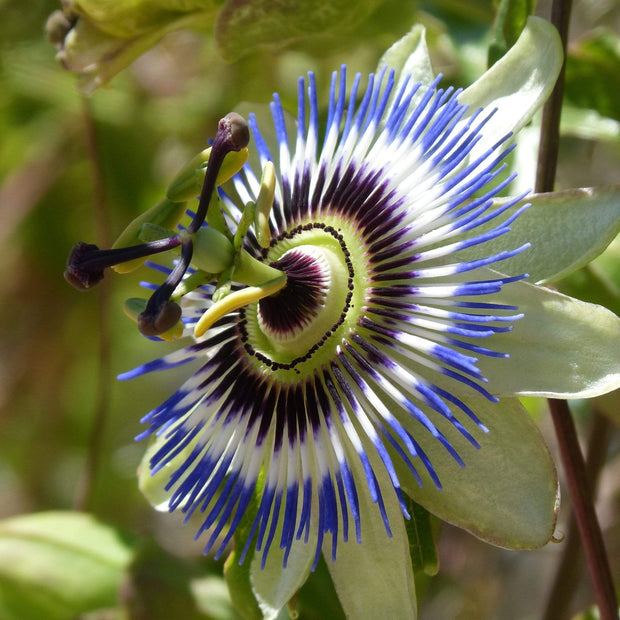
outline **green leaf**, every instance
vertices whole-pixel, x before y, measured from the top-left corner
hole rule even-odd
[[[159,28],[187,13],[198,12],[212,10],[216,0],[158,0],[154,2],[147,0],[64,0],[65,10],[86,18],[94,24],[103,32],[114,37],[125,38],[131,38]]]
[[[577,300],[549,289],[517,281],[503,288],[493,301],[518,306],[525,317],[515,322],[513,331],[495,334],[488,343],[493,350],[509,353],[510,358],[501,360],[480,355],[478,366],[483,375],[489,380],[488,388],[495,395],[524,395],[558,398],[588,398],[600,395],[620,387],[620,318],[605,308]]]
[[[432,463],[443,486],[438,490],[420,463],[418,469],[423,481],[421,489],[405,464],[398,460],[393,461],[403,488],[413,499],[439,518],[467,530],[481,539],[498,546],[514,549],[538,548],[549,541],[554,531],[559,502],[557,476],[553,462],[535,423],[517,399],[503,399],[497,404],[475,397],[462,398],[489,430],[488,434],[483,433],[466,416],[455,414],[481,445],[478,450],[455,430],[447,420],[433,415],[433,421],[441,432],[445,434],[466,465],[462,469],[440,443],[412,420],[404,420],[404,425],[416,438]]]
[[[0,522],[0,617],[6,620],[38,620],[42,618],[62,620],[101,608],[112,607],[116,604],[118,592],[131,559],[133,542],[118,531],[87,514],[70,512],[46,512],[10,518]]]
[[[528,202],[532,205],[510,225],[510,232],[501,236],[458,253],[458,260],[469,260],[520,247],[529,242],[531,246],[517,255],[497,264],[498,269],[509,275],[529,274],[531,281],[542,283],[555,281],[589,263],[605,249],[620,231],[620,185],[606,187],[574,189],[560,192],[530,195],[506,212],[507,217]],[[476,234],[496,227],[498,222],[493,221],[476,230]],[[496,205],[506,204],[507,199],[497,199]]]
[[[281,47],[287,44],[314,38],[338,37],[351,30],[369,16],[374,9],[380,4],[380,0],[359,0],[353,3],[344,1],[325,3],[318,0],[305,0],[301,2],[290,0],[282,0],[278,3],[271,0],[228,0],[219,14],[216,23],[216,40],[220,54],[229,62],[233,62],[261,47]]]
[[[473,114],[478,108],[485,107],[497,110],[491,119],[486,123],[483,137],[473,150],[473,158],[487,150],[511,132],[516,133],[529,122],[536,111],[551,93],[561,67],[563,55],[561,41],[555,28],[547,21],[534,17],[530,17],[517,42],[506,54],[460,95],[459,101],[470,105],[469,114]]]
[[[80,75],[78,85],[84,93],[89,94],[108,81],[142,54],[152,47],[166,34],[173,31],[191,28],[206,28],[214,22],[217,6],[214,0],[199,3],[204,6],[203,10],[153,10],[153,3],[143,0],[132,2],[120,2],[108,1],[104,3],[92,0],[82,0],[71,3],[70,7],[73,23],[58,46],[59,50],[56,57],[63,67]]]
[[[377,505],[371,501],[364,472],[356,454],[349,460],[357,488],[360,507],[361,531],[361,544],[356,541],[352,531],[347,542],[342,541],[342,533],[338,532],[337,560],[331,561],[331,541],[324,541],[323,552],[339,598],[347,618],[405,618],[414,620],[417,616],[415,587],[406,530],[400,505],[384,466],[380,462],[373,449],[369,447],[368,452],[383,498],[392,533],[389,538]]]
[[[534,11],[536,4],[536,0],[500,0],[496,18],[494,23],[491,42],[489,47],[488,56],[488,65],[491,66],[498,60],[514,45],[526,24],[527,19]]]
[[[596,110],[600,115],[620,121],[620,101],[617,90],[617,80],[620,73],[620,38],[617,33],[607,29],[600,29],[571,46],[567,60],[565,94],[566,100],[579,107]]]
[[[406,503],[407,509],[411,517],[405,524],[409,542],[410,554],[414,571],[422,571],[430,576],[436,575],[439,569],[439,563],[434,538],[430,513],[422,506],[407,498]]]

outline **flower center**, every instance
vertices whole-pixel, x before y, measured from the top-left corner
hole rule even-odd
[[[297,366],[312,359],[312,367],[321,363],[320,349],[330,341],[337,342],[342,336],[341,332],[350,321],[350,310],[353,306],[354,272],[352,260],[343,236],[330,226],[317,224],[300,227],[275,240],[265,257],[271,266],[285,272],[287,276],[286,286],[277,293],[245,308],[240,325],[243,332],[246,351],[259,362],[267,365],[273,369],[298,370]]]

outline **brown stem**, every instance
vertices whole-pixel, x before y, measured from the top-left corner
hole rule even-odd
[[[575,427],[566,401],[549,399],[549,405],[554,425],[577,524],[601,618],[605,620],[618,620],[618,605],[610,569],[585,471],[585,465],[579,446]],[[536,192],[553,192],[557,166],[559,147],[559,128],[563,97],[566,60],[564,61],[557,82],[550,98],[543,111],[536,183]],[[572,0],[554,0],[552,5],[551,20],[558,30],[562,41],[565,59],[566,55],[570,16],[572,5]]]
[[[91,507],[94,490],[100,466],[100,461],[105,425],[109,408],[109,385],[111,372],[109,326],[107,315],[109,292],[108,283],[104,281],[98,289],[97,310],[98,354],[97,384],[92,425],[84,467],[74,500],[74,508],[78,510],[86,510]],[[102,168],[99,154],[95,123],[87,100],[83,98],[83,116],[87,153],[90,164],[93,193],[93,209],[97,241],[104,247],[108,247],[110,243],[109,227],[106,215],[104,186]]]
[[[550,96],[543,109],[538,156],[538,162],[535,186],[537,192],[551,192],[554,188],[559,150],[560,121],[565,81],[566,58],[569,24],[572,5],[572,0],[553,0],[551,12],[551,21],[557,29],[560,35],[563,47],[564,59],[556,84]]]
[[[581,552],[578,526],[574,514],[570,514],[569,522],[563,552],[560,559],[543,618],[545,620],[565,620],[570,617],[570,611],[573,595],[577,588],[582,570],[583,557]],[[599,476],[604,466],[611,437],[611,432],[612,425],[608,418],[593,410],[591,425],[586,453],[586,461],[585,466],[587,479],[593,494],[595,495]]]
[[[618,605],[609,563],[605,549],[600,528],[594,508],[593,499],[586,473],[585,465],[578,441],[575,426],[566,401],[553,399],[548,399],[565,473],[573,506],[572,505],[586,559],[601,620],[618,620]]]

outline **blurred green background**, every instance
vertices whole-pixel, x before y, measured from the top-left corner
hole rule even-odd
[[[3,248],[0,283],[0,518],[47,510],[83,509],[143,540],[154,539],[158,545],[144,545],[142,565],[151,567],[142,580],[142,594],[166,600],[158,606],[135,602],[140,596],[121,592],[120,600],[132,600],[131,618],[192,617],[177,584],[213,569],[200,555],[200,544],[192,543],[193,532],[178,527],[176,519],[156,513],[137,490],[136,469],[146,446],[132,441],[141,430],[139,419],[176,389],[184,369],[120,384],[114,376],[167,351],[171,346],[144,340],[121,310],[144,274],[108,275],[100,290],[79,294],[62,277],[69,249],[80,240],[107,246],[132,218],[156,202],[178,169],[203,147],[219,119],[241,101],[268,103],[274,90],[294,112],[298,76],[314,70],[325,103],[332,71],[346,61],[351,71],[373,71],[382,52],[419,20],[425,24],[435,70],[453,84],[468,84],[484,71],[495,8],[491,0],[477,2],[386,0],[362,23],[317,40],[309,39],[278,50],[261,49],[229,65],[219,57],[211,32],[174,32],[86,100],[78,93],[75,76],[63,70],[54,59],[55,49],[45,38],[44,20],[60,4],[53,0],[0,1],[0,236]],[[618,182],[620,178],[620,40],[620,5],[614,0],[575,2],[558,189]],[[561,551],[560,544],[525,553],[506,552],[486,545],[460,531],[443,524],[439,541],[441,568],[438,577],[419,579],[421,618],[518,618],[541,617]],[[617,575],[620,555],[619,493],[620,449],[617,430],[606,425],[604,438],[610,446],[601,474],[599,509],[603,528]],[[617,311],[618,247],[592,267],[607,284],[592,288],[591,274],[577,274],[565,288],[585,298],[601,298]],[[194,617],[234,617],[229,606],[206,608],[227,597],[216,577],[200,596],[208,601]],[[319,575],[308,587],[325,600],[324,617],[336,617],[336,607]],[[586,574],[580,573],[572,606],[575,612],[592,599]],[[531,403],[553,450],[553,438],[543,403]],[[578,421],[585,436],[592,423],[589,405],[578,409]],[[533,173],[536,150],[525,151],[524,184]],[[538,2],[537,14],[548,15],[548,3]],[[118,610],[94,617],[125,617]],[[183,559],[163,558],[159,547]],[[302,604],[302,618],[316,617]],[[566,530],[566,509],[558,531]]]

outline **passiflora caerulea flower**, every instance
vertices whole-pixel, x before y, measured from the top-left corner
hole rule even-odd
[[[265,614],[276,613],[296,591],[324,552],[344,608],[350,615],[410,617],[415,613],[415,592],[403,517],[409,517],[405,494],[434,513],[491,542],[511,548],[532,548],[545,544],[553,534],[558,498],[556,471],[537,429],[514,395],[594,396],[619,384],[618,319],[609,312],[523,281],[531,267],[536,272],[553,234],[525,235],[537,218],[537,196],[528,212],[523,197],[497,199],[512,179],[506,164],[511,135],[530,119],[553,85],[562,58],[556,32],[544,22],[532,18],[517,45],[478,82],[464,92],[441,88],[432,73],[420,29],[386,53],[376,75],[353,78],[348,95],[345,69],[334,75],[325,126],[319,122],[318,95],[312,74],[300,81],[295,134],[276,95],[272,104],[275,145],[269,146],[269,127],[248,116],[258,162],[245,164],[245,128],[235,115],[222,120],[209,159],[201,202],[190,224],[178,234],[147,244],[150,253],[181,245],[182,256],[146,305],[134,301],[143,334],[168,336],[177,330],[194,337],[188,346],[122,376],[128,378],[198,360],[198,367],[170,398],[145,416],[146,436],[157,436],[142,466],[141,485],[154,503],[196,521],[206,549],[220,556],[235,539],[235,562],[251,561],[252,585]],[[206,175],[194,162],[169,189],[167,200],[139,222],[141,238],[165,220]],[[210,193],[227,150],[241,169],[213,200]],[[589,249],[545,261],[545,270],[560,273],[586,260]],[[69,276],[86,284],[83,255],[93,256],[84,245],[74,254]]]

